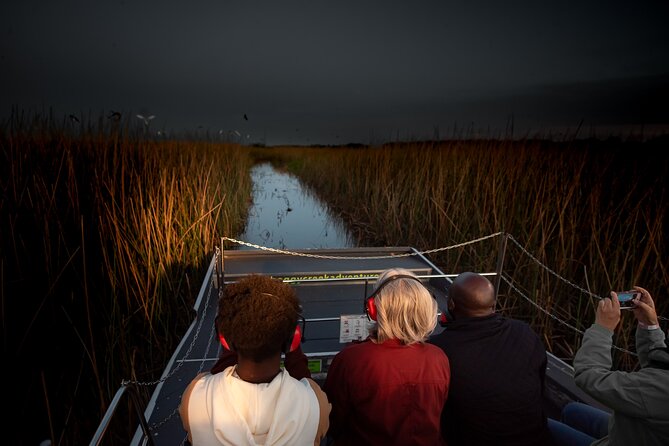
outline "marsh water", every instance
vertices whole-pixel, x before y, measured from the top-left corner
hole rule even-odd
[[[240,240],[268,247],[284,249],[342,248],[355,246],[353,239],[347,231],[341,218],[331,212],[328,207],[315,196],[295,177],[287,173],[277,171],[268,163],[261,163],[252,168],[251,173],[253,184],[253,203],[250,209],[245,231],[239,236]],[[239,249],[250,249],[243,246]]]

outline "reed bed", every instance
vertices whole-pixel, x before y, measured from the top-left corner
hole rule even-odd
[[[78,444],[89,441],[121,379],[157,380],[162,369],[192,318],[192,307],[214,247],[220,235],[237,233],[242,229],[252,185],[248,172],[251,162],[245,150],[235,145],[146,139],[126,122],[109,123],[102,119],[74,125],[67,121],[57,122],[53,117],[17,115],[0,127],[0,211],[0,293],[2,297],[3,358],[29,375],[16,398],[17,418],[30,417],[35,427],[30,433],[17,432],[16,443],[35,444],[49,436],[54,444]]]
[[[669,302],[669,252],[665,236],[668,227],[666,178],[669,174],[668,158],[650,155],[652,149],[666,149],[667,139],[652,142],[578,141],[557,143],[537,140],[510,141],[485,140],[400,144],[369,148],[298,148],[266,149],[266,157],[273,157],[295,174],[344,217],[354,230],[361,245],[414,245],[420,250],[456,244],[500,231],[507,232],[542,263],[586,291],[570,286],[527,256],[517,244],[508,241],[498,307],[502,312],[530,323],[542,335],[548,349],[569,362],[578,347],[582,331],[593,322],[596,300],[586,292],[607,297],[610,290],[626,290],[637,284],[651,290],[661,314],[668,316]],[[434,258],[445,271],[495,271],[500,237],[448,252]],[[634,350],[634,325],[632,315],[626,312],[615,342],[624,349]],[[632,368],[637,363],[631,354],[617,352],[618,366]]]

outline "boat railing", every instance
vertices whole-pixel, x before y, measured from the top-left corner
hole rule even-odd
[[[139,422],[139,426],[135,436],[142,435],[146,444],[154,445],[150,427],[145,416],[144,407],[140,402],[138,389],[135,385],[142,385],[159,383],[170,377],[168,375],[155,382],[149,383],[130,381],[124,381],[112,400],[90,443],[91,446],[96,446],[100,444],[123,397],[127,393],[136,412]],[[367,255],[362,257],[320,255],[304,252],[294,252],[258,246],[222,236],[220,247],[216,247],[215,254],[209,269],[196,303],[195,308],[199,308],[207,283],[211,280],[209,287],[209,294],[213,288],[219,289],[219,285],[233,282],[225,280],[225,267],[223,251],[224,240],[232,241],[280,254],[318,258],[326,258],[346,260],[370,259],[375,257]],[[496,291],[500,283],[508,235],[504,233],[497,233],[458,245],[421,252],[412,247],[408,253],[397,255],[389,255],[376,256],[379,258],[417,256],[436,271],[440,270],[424,255],[474,243],[502,235],[498,248],[498,258],[495,272],[486,272],[481,275],[494,276]],[[301,278],[297,279],[283,278],[284,282],[293,284],[308,283],[364,281],[366,292],[369,281],[376,278],[377,274],[372,274],[367,277],[351,278]],[[457,274],[433,274],[429,275],[416,275],[421,279],[447,279],[450,283]],[[304,322],[322,322],[339,321],[338,317],[330,318],[311,318]],[[177,363],[189,362],[189,359],[176,360]]]
[[[533,300],[527,291],[520,288],[515,281],[504,273],[504,265],[508,242],[520,250],[521,254],[526,256],[551,275],[587,296],[598,299],[603,298],[565,278],[539,260],[511,235],[502,231],[474,240],[445,247],[421,251],[411,248],[400,254],[374,256],[370,251],[361,251],[363,255],[356,257],[301,251],[290,251],[256,245],[225,237],[221,238],[221,246],[217,247],[195,306],[197,311],[205,297],[209,300],[213,289],[220,290],[222,285],[235,282],[236,274],[226,276],[223,251],[224,241],[227,241],[278,254],[306,257],[317,259],[348,260],[363,260],[417,256],[435,271],[441,271],[425,255],[466,246],[499,236],[496,267],[494,272],[480,272],[479,274],[490,276],[493,281],[496,297],[503,283],[534,307],[567,328],[581,334],[583,331]],[[143,407],[139,402],[139,393],[133,382],[127,386],[125,381],[114,397],[90,444],[98,445],[105,433],[114,414],[124,394],[128,393],[139,418],[140,424],[135,436],[142,435],[146,443],[153,444],[152,431],[148,424]],[[276,277],[294,285],[330,282],[365,282],[365,295],[368,282],[376,279],[378,272],[371,272],[358,277],[334,277],[320,278],[312,276],[298,277]],[[442,287],[442,280],[450,282],[459,274],[445,274],[417,274],[418,278],[427,280],[434,286]],[[182,359],[173,358],[171,362],[179,363],[175,368],[186,362],[213,360],[215,358],[189,358],[190,348]],[[338,321],[339,317],[315,317],[304,320],[313,323]],[[555,362],[565,366],[564,371],[565,376],[573,376],[573,368],[555,357]],[[173,374],[174,370],[156,382],[139,384],[151,384],[162,383]],[[614,344],[614,349],[636,356],[636,354]],[[197,327],[195,338],[199,332],[204,318],[203,314]]]
[[[150,433],[150,429],[143,410],[144,406],[140,400],[139,391],[133,383],[129,382],[123,382],[119,389],[118,389],[98,427],[90,443],[90,446],[97,446],[101,443],[113,417],[124,395],[128,395],[131,404],[134,408],[142,431],[146,440],[146,444],[153,446],[154,443]]]

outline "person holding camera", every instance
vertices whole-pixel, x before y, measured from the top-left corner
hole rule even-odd
[[[611,351],[613,334],[621,318],[621,308],[617,293],[611,291],[611,297],[600,300],[596,311],[595,322],[584,334],[582,344],[574,359],[575,381],[582,390],[613,411],[612,415],[581,403],[570,403],[563,408],[562,421],[576,430],[566,429],[553,431],[556,442],[561,445],[669,445],[669,350],[665,336],[660,327],[653,300],[649,292],[642,287],[633,287],[639,293],[632,301],[631,310],[638,322],[636,333],[636,347],[639,358],[640,369],[632,372],[612,371]]]

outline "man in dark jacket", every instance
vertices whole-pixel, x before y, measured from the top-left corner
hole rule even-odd
[[[483,276],[470,272],[464,272],[455,279],[449,290],[449,310],[454,320],[448,325],[444,331],[428,341],[443,349],[451,362],[451,381],[448,399],[442,414],[442,430],[449,445],[506,445],[523,446],[552,444],[542,403],[547,358],[545,349],[539,337],[523,322],[507,318],[495,313],[495,293],[493,285]]]

